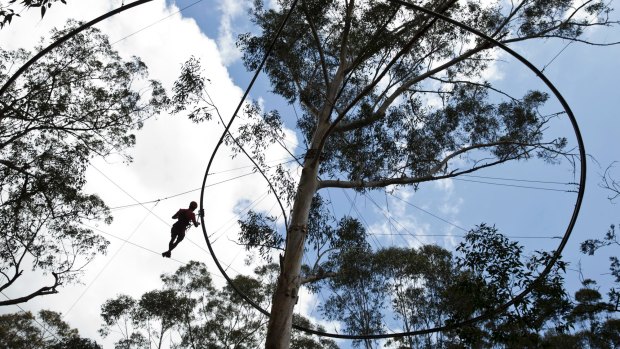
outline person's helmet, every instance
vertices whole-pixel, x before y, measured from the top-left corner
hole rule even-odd
[[[191,201],[189,206],[190,210],[191,208],[192,210],[197,208],[198,206],[198,205],[195,201]]]

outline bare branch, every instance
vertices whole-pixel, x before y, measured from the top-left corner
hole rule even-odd
[[[379,188],[391,185],[420,184],[419,183],[456,177],[460,175],[472,173],[481,169],[497,165],[520,157],[528,154],[532,150],[525,150],[517,154],[479,165],[477,164],[466,170],[458,171],[456,170],[444,175],[435,176],[434,174],[441,171],[447,164],[449,160],[468,151],[472,150],[501,145],[506,145],[510,144],[522,147],[540,147],[540,144],[529,144],[505,141],[483,144],[478,144],[463,148],[447,156],[424,176],[414,177],[409,177],[405,176],[396,178],[387,178],[369,181],[359,180],[348,181],[342,180],[324,180],[319,183],[319,189],[326,188]]]
[[[616,198],[620,197],[620,182],[611,177],[610,171],[612,170],[617,161],[614,161],[607,167],[602,177],[602,181],[599,185],[600,187],[611,191],[611,193],[607,198],[613,203]]]
[[[0,301],[0,306],[12,305],[26,302],[35,297],[52,294],[59,293],[56,289],[59,285],[61,285],[58,273],[52,272],[55,280],[53,286],[47,286],[43,287],[36,291],[35,291],[28,295],[21,297],[4,301]]]
[[[320,273],[313,275],[309,275],[304,278],[303,277],[300,283],[303,284],[301,285],[319,281],[337,276],[339,274],[332,272],[323,272],[325,273]]]
[[[317,50],[318,50],[320,60],[320,64],[322,69],[325,86],[329,86],[329,79],[325,56],[323,49],[323,45],[319,37],[315,26],[308,12],[305,2],[303,2],[301,7],[304,14],[311,29],[312,36],[315,41]]]

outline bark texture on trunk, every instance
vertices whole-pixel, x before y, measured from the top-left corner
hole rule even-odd
[[[272,301],[271,314],[268,327],[265,348],[270,349],[289,349],[290,343],[292,322],[294,306],[297,302],[299,289],[301,285],[301,270],[305,240],[307,235],[308,218],[312,200],[319,186],[318,171],[320,150],[315,149],[328,127],[327,123],[319,126],[312,142],[311,150],[305,160],[290,218],[286,241],[284,256],[281,260],[280,271]]]

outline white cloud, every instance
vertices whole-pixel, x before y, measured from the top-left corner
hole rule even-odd
[[[248,1],[227,0],[220,0],[219,7],[222,12],[222,14],[218,31],[218,45],[223,58],[223,62],[227,65],[232,63],[241,57],[241,53],[236,46],[236,36],[240,33],[235,31],[234,26],[234,22],[244,14],[248,7],[249,3]]]
[[[436,188],[449,194],[453,191],[454,187],[454,180],[449,178],[445,179],[443,179],[434,181],[432,182],[433,184]]]
[[[445,201],[440,205],[439,206],[440,213],[443,215],[452,217],[457,216],[464,201],[464,199],[462,198],[454,198],[450,196],[450,197],[445,198]]]

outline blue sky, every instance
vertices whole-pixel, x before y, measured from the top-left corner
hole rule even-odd
[[[570,241],[564,252],[565,259],[575,266],[581,259],[585,274],[602,281],[606,278],[600,274],[606,272],[604,261],[605,250],[596,259],[578,254],[578,244],[585,239],[604,234],[607,228],[618,216],[618,209],[607,200],[605,191],[599,187],[600,175],[606,166],[618,159],[620,120],[617,113],[620,94],[617,87],[619,71],[620,46],[604,47],[575,43],[568,46],[562,40],[547,40],[512,47],[539,68],[546,67],[544,73],[558,88],[570,105],[578,120],[588,154],[599,162],[588,160],[588,178],[586,194],[580,216]],[[483,221],[489,223],[507,221],[501,228],[510,231],[530,231],[538,235],[558,236],[563,234],[572,210],[576,195],[569,193],[549,193],[538,190],[494,187],[487,184],[454,182],[455,192],[449,200],[457,200],[462,197],[483,195],[503,197],[506,203],[498,206],[494,200],[479,200],[474,204],[469,202],[462,205],[459,219],[464,221],[465,229]],[[578,179],[562,168],[520,163],[507,169],[495,169],[484,175],[531,180],[572,182]],[[518,94],[541,86],[531,72],[513,59],[503,56],[507,61],[498,65],[497,70],[502,77],[497,82],[500,87]],[[213,37],[221,36],[221,32],[214,27],[225,6],[213,7],[203,2],[187,10],[185,15],[194,18],[204,32]],[[276,96],[266,93],[269,89],[268,82],[263,77],[252,91],[252,96],[260,96],[266,100],[266,108],[280,108],[290,112],[290,106],[286,105]],[[620,40],[620,33],[617,28],[600,28],[585,35],[594,42],[605,43]],[[239,59],[228,65],[229,72],[238,86],[246,86],[250,75],[243,67]],[[232,16],[235,29],[234,34],[239,34],[253,29],[246,15],[240,10],[237,16]],[[567,120],[558,120],[555,126],[559,135],[565,135],[571,140],[572,135]],[[441,206],[442,202],[432,204],[427,201],[440,201],[431,194],[418,200],[430,206]],[[527,225],[523,224],[523,215],[527,216],[527,211],[532,214]],[[577,280],[569,275],[569,283],[576,286]],[[531,248],[539,248],[541,242],[537,241]],[[560,110],[556,102],[553,111]],[[426,195],[423,190],[415,196]],[[295,121],[288,119],[290,126]],[[429,222],[435,218],[427,216]],[[573,190],[575,186],[565,186]]]
[[[564,234],[575,198],[575,194],[492,185],[487,183],[520,184],[524,183],[470,178],[486,182],[447,181],[422,187],[417,193],[403,192],[396,194],[435,216],[381,193],[374,193],[368,198],[347,192],[356,205],[350,204],[342,190],[329,190],[337,215],[360,213],[381,244],[401,243],[400,238],[380,234],[395,232],[419,234],[463,234],[459,227],[467,230],[480,223],[496,224],[506,235],[553,236]],[[167,8],[161,0],[99,26],[114,41],[155,23],[150,27],[115,45],[123,55],[138,54],[149,64],[152,76],[170,85],[182,62],[192,54],[201,58],[207,75],[212,81],[210,91],[226,119],[230,116],[251,76],[244,68],[234,47],[235,35],[253,30],[246,11],[233,0],[204,0],[175,15],[178,10],[197,2],[193,0],[170,2]],[[558,87],[577,117],[588,153],[602,166],[588,159],[588,181],[581,213],[564,255],[574,269],[581,260],[584,276],[596,279],[604,291],[609,281],[607,256],[615,251],[609,249],[589,258],[578,252],[579,243],[587,238],[602,237],[610,223],[620,223],[619,207],[607,201],[607,193],[598,186],[600,175],[608,164],[620,158],[619,78],[620,46],[598,47],[575,43],[567,47],[545,70],[547,77]],[[145,126],[138,136],[138,145],[131,151],[135,161],[128,166],[118,159],[95,161],[89,175],[89,189],[101,195],[111,207],[134,203],[120,187],[140,201],[162,198],[199,187],[208,158],[221,131],[221,126],[214,123],[195,125],[178,117],[163,115]],[[98,337],[98,307],[106,299],[124,292],[135,297],[160,286],[159,274],[173,271],[180,265],[110,236],[112,243],[109,254],[90,264],[82,285],[67,286],[60,294],[29,302],[21,307],[32,311],[47,308],[67,313],[65,319],[87,336],[109,344]],[[139,206],[116,211],[113,226],[98,225],[98,229],[154,251],[160,251],[167,243],[169,215],[190,200],[197,200],[198,192],[146,206],[156,215]],[[258,177],[250,176],[208,189],[206,203],[208,231],[233,237],[234,229],[226,229],[244,203],[260,200],[266,189]],[[67,17],[92,18],[119,5],[120,1],[99,1],[90,6],[70,2],[65,11],[49,12],[41,22],[35,14],[18,19],[6,30],[0,31],[0,44],[7,48],[29,47],[53,25],[62,24]],[[535,161],[489,170],[480,176],[546,181],[570,182],[576,180],[566,166],[544,166]],[[506,61],[497,66],[496,83],[518,95],[541,85],[528,71],[508,57],[502,57]],[[550,40],[512,47],[539,67],[547,65],[566,45],[560,41]],[[266,109],[280,109],[288,127],[293,128],[295,118],[291,107],[269,92],[268,81],[262,76],[252,91],[251,98],[262,98]],[[206,244],[196,229],[175,252],[178,260],[200,259],[217,273],[204,249]],[[243,158],[230,159],[226,150],[216,157],[215,172],[248,165]],[[620,29],[597,29],[588,35],[596,42],[620,41]],[[521,239],[527,250],[555,248],[558,239]],[[407,243],[415,245],[421,240],[453,248],[459,239],[458,238],[407,237]],[[243,269],[242,262],[223,241],[217,251],[225,262],[235,261]],[[553,130],[570,138],[570,130],[565,119],[559,118]],[[303,153],[302,140],[291,135],[289,147],[296,154]],[[578,273],[569,270],[566,284],[573,289],[579,285]],[[241,170],[212,176],[210,184],[245,172]],[[287,158],[286,151],[274,148],[269,151],[270,160]],[[273,198],[258,203],[258,209],[268,212],[273,209]],[[27,290],[29,283],[35,284],[45,276],[35,275],[20,286]],[[549,184],[527,184],[548,188],[562,188]],[[303,306],[310,312],[313,302],[310,298]],[[17,307],[5,307],[2,312],[18,311]],[[558,108],[552,100],[549,105],[550,112]],[[613,6],[620,7],[620,1],[612,1]],[[221,278],[214,277],[219,285],[223,284]],[[386,215],[394,218],[391,224]],[[620,179],[620,168],[615,172]]]
[[[607,193],[599,187],[600,175],[609,164],[619,159],[620,140],[618,134],[620,123],[618,108],[620,93],[618,89],[620,46],[604,47],[575,43],[568,45],[559,39],[510,46],[524,56],[545,73],[567,100],[578,120],[588,154],[592,156],[588,161],[588,175],[587,188],[579,218],[563,256],[571,264],[567,277],[567,286],[574,291],[580,282],[576,269],[580,264],[585,277],[596,279],[604,291],[609,284],[607,256],[618,252],[611,249],[600,251],[596,257],[585,256],[578,252],[580,242],[588,238],[602,237],[611,223],[617,223],[618,207],[607,200]],[[453,181],[447,191],[424,187],[412,197],[412,201],[434,214],[466,229],[483,222],[494,224],[507,235],[528,236],[562,236],[568,224],[577,194],[488,185],[483,183]],[[549,167],[533,160],[531,163],[520,163],[486,171],[479,175],[542,181],[576,182],[579,178],[566,166]],[[519,95],[528,90],[538,88],[548,92],[527,68],[504,54],[496,69],[501,77],[496,82],[501,88]],[[357,205],[365,218],[372,222],[366,227],[371,230],[408,231],[397,221],[390,224],[381,211],[387,211],[390,207],[380,193],[372,196],[384,207],[378,209],[367,200],[358,197]],[[404,225],[417,232],[463,234],[459,229],[425,213],[410,207],[403,213],[414,220],[406,220]],[[185,14],[196,20],[204,32],[217,37],[222,34],[212,27],[221,11],[212,8],[202,9],[197,6]],[[252,95],[264,98],[266,108],[277,108],[290,111],[291,107],[283,104],[279,98],[267,93],[270,87],[263,77],[252,91]],[[585,35],[593,42],[604,43],[620,41],[619,28],[599,28]],[[539,249],[552,250],[559,243],[559,239],[520,239],[528,251]],[[246,85],[250,75],[237,60],[227,65],[233,80],[240,86]],[[566,117],[560,117],[552,127],[554,133],[567,137],[574,146],[574,137]],[[351,206],[343,195],[330,190],[340,214],[351,212]],[[252,29],[245,14],[233,18],[236,35]],[[499,181],[504,184],[528,185],[549,188],[575,190],[576,186]],[[549,103],[549,112],[560,111],[559,104],[552,99]],[[448,241],[436,241],[441,244],[450,245]],[[295,122],[291,117],[289,125]]]

